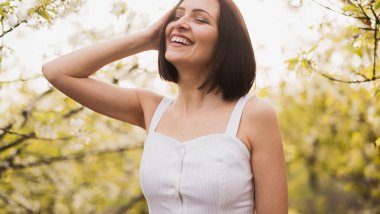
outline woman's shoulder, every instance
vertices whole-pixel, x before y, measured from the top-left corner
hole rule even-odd
[[[146,89],[136,89],[138,94],[138,98],[140,102],[142,108],[146,116],[147,115],[152,115],[153,113],[161,102],[162,101],[166,98],[166,99],[170,99],[170,97],[165,96],[154,91]]]
[[[277,118],[276,112],[274,106],[266,99],[255,96],[248,98],[248,100],[244,109],[242,117],[242,128],[248,140],[252,146],[257,148],[258,144],[262,145],[273,146],[273,143],[267,143],[268,139],[270,139],[274,136],[278,136],[279,130],[279,124]]]
[[[246,106],[244,109],[244,116],[251,120],[265,120],[269,118],[276,117],[276,111],[274,106],[266,99],[259,97],[256,95],[250,97],[247,101]]]
[[[145,89],[135,89],[136,91],[137,97],[139,101],[141,108],[143,112],[144,118],[145,127],[147,128],[150,123],[153,114],[161,101],[163,100],[164,96],[153,91]]]

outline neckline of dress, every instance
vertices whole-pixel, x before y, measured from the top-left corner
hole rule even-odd
[[[171,142],[179,146],[184,147],[185,145],[192,144],[196,144],[200,142],[202,142],[202,140],[212,137],[216,137],[220,136],[221,137],[229,137],[238,142],[235,143],[238,144],[242,149],[246,155],[250,156],[250,152],[246,145],[238,138],[234,136],[229,135],[226,133],[215,133],[198,136],[187,140],[181,141],[175,138],[162,133],[158,132],[155,130],[153,130],[153,134],[163,137],[167,139]]]

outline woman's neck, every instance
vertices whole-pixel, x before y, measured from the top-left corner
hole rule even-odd
[[[178,86],[179,90],[178,97],[173,106],[173,110],[175,110],[183,116],[188,117],[195,113],[197,113],[205,111],[219,107],[227,102],[223,100],[223,96],[221,92],[217,92],[214,90],[208,93],[207,87],[204,89],[199,89],[206,79],[210,69],[203,69],[192,67],[186,67],[187,69],[183,67],[180,69],[177,68],[179,76]]]
[[[213,91],[208,94],[206,89],[199,90],[199,86],[204,82],[199,83],[201,84],[184,84],[180,83],[178,84],[179,90],[178,96],[173,106],[173,108],[180,114],[186,117],[190,117],[191,115],[219,107],[226,103],[223,99],[222,93]]]
[[[206,94],[200,93],[188,93],[188,91],[186,92],[180,92],[176,101],[173,106],[173,109],[176,109],[178,113],[184,116],[189,117],[193,115],[194,114],[203,112],[217,107],[222,105],[223,101],[222,97],[215,94],[210,93]]]

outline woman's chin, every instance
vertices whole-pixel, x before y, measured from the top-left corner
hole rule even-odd
[[[177,54],[173,54],[173,55],[169,53],[168,52],[165,56],[166,60],[171,63],[171,64],[175,66],[178,65],[183,64],[187,62],[189,62],[188,58],[181,56],[180,56]]]

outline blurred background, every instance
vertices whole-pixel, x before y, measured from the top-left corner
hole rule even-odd
[[[45,62],[66,53],[112,38],[141,31],[175,5],[176,1],[132,0],[0,0],[0,213],[79,213],[138,214],[147,213],[147,206],[139,185],[139,165],[146,132],[140,129],[95,113],[81,106],[51,87],[41,74],[41,66]],[[289,196],[289,213],[380,213],[380,67],[378,46],[380,21],[380,0],[235,0],[245,17],[253,44],[258,65],[256,86],[251,92],[270,101],[276,108],[281,126],[287,161]],[[145,87],[169,96],[177,93],[174,85],[161,81],[157,74],[157,52],[149,51],[115,62],[102,68],[94,77],[125,87]]]

